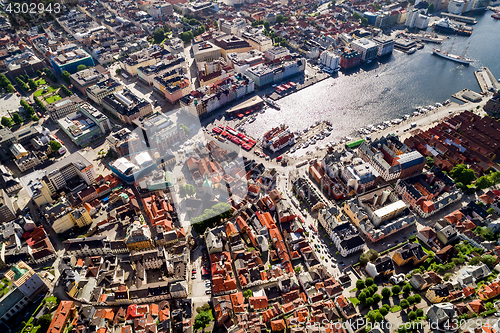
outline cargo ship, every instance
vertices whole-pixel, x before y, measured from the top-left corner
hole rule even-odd
[[[456,62],[466,65],[469,65],[473,60],[469,58],[464,57],[457,55],[451,54],[446,51],[438,49],[433,49],[433,54],[446,59]]]
[[[473,28],[465,25],[461,25],[448,19],[449,18],[444,18],[437,21],[433,24],[433,29],[440,32],[465,36],[469,36],[472,34]]]
[[[268,149],[275,153],[276,152],[287,146],[295,144],[295,137],[294,133],[289,130],[288,126],[282,124],[277,127],[270,130],[263,135],[262,146],[263,148]]]

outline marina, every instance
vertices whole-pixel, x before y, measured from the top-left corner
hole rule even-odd
[[[273,100],[271,101],[276,101],[282,98],[290,95],[303,89],[313,85],[326,79],[332,76],[326,73],[320,73],[315,76],[311,78],[307,78],[304,82],[305,83],[297,83],[294,88],[295,89],[290,89],[280,94],[276,92],[273,92],[273,93],[269,95],[269,99]]]

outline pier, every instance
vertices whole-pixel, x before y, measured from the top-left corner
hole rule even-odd
[[[477,22],[476,18],[470,17],[457,15],[449,13],[441,13],[441,16],[446,17],[447,17],[456,21],[465,23],[470,24],[476,24]]]
[[[480,94],[468,89],[464,89],[452,95],[452,97],[465,103],[472,102],[478,102],[482,100],[483,96]]]
[[[308,87],[325,79],[329,77],[330,77],[330,75],[325,73],[320,73],[322,74],[317,74],[313,77],[305,80],[303,84],[296,84],[295,89],[279,94],[275,92],[269,95],[269,98],[274,101],[278,100],[289,95]]]
[[[500,90],[500,84],[487,67],[484,67],[474,72],[477,81],[483,93],[485,94],[489,92],[493,92],[494,93]]]

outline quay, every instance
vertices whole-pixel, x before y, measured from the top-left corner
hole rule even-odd
[[[473,103],[479,102],[482,100],[483,96],[480,94],[468,89],[464,89],[452,95],[452,97],[456,99],[466,103],[469,102],[475,102]]]
[[[500,90],[500,84],[487,67],[484,67],[474,72],[474,74],[479,85],[483,93],[494,92],[494,93]]]
[[[446,17],[447,17],[456,21],[471,24],[476,24],[477,22],[476,18],[470,17],[457,15],[449,13],[441,13],[441,16]]]
[[[417,41],[422,42],[426,42],[440,44],[446,39],[444,38],[439,38],[437,34],[425,34],[417,33],[419,34],[414,34],[408,33],[407,36]]]
[[[322,74],[317,74],[313,77],[306,80],[305,80],[303,84],[297,84],[293,90],[287,91],[281,94],[274,92],[270,94],[269,98],[274,101],[278,100],[291,94],[301,90],[315,84],[316,83],[320,82],[329,77],[331,77],[329,74],[325,73],[320,73]]]

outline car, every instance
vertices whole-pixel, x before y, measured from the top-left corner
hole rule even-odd
[[[205,294],[209,295],[207,294],[212,294],[212,291],[211,290],[207,290],[206,289]]]
[[[391,245],[392,244],[387,244],[387,247],[390,247]]]
[[[500,317],[500,313],[496,312],[494,315],[497,317]]]

